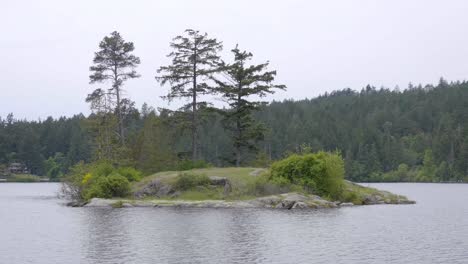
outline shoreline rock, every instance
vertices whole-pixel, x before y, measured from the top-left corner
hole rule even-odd
[[[115,199],[92,198],[84,207],[112,207],[116,208],[146,207],[170,207],[193,208],[261,208],[284,209],[313,209],[334,208],[354,206],[354,204],[349,202],[331,202],[315,195],[306,195],[293,192],[262,197],[250,200],[238,200],[234,201],[224,200],[203,200],[199,201],[179,200],[165,200],[161,199],[143,200]],[[385,199],[385,196],[373,195],[366,200],[364,205],[377,204],[414,204],[415,202],[398,195],[399,199],[393,200]]]

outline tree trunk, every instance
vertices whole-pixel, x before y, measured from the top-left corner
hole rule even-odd
[[[120,141],[123,147],[124,144],[125,146],[125,141],[124,130],[123,126],[121,108],[120,93],[119,88],[116,88],[117,106],[117,113],[118,119],[119,133]]]
[[[240,143],[242,139],[242,136],[241,123],[239,115],[237,115],[236,126],[237,135],[238,141],[236,144],[236,167],[240,167],[241,159],[241,145]],[[238,88],[236,112],[239,113],[240,109],[241,97],[242,87],[240,83],[239,82]]]
[[[119,134],[121,145],[124,146],[125,144],[125,140],[122,116],[121,109],[120,90],[120,86],[118,78],[117,65],[114,65],[114,71],[113,69],[114,78],[114,82],[113,87],[116,93],[117,105],[117,114],[118,120]]]
[[[193,99],[192,106],[192,160],[194,163],[197,159],[197,80],[196,63],[196,59],[197,53],[195,48],[194,53],[193,74],[193,88],[192,95]]]
[[[241,157],[240,147],[238,146],[236,149],[236,167],[240,167]]]

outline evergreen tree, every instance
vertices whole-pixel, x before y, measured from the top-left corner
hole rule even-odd
[[[107,91],[101,90],[101,93],[97,93],[94,95],[109,96],[116,104],[115,110],[118,122],[118,133],[120,142],[123,146],[125,143],[125,134],[123,121],[122,104],[123,100],[122,89],[123,84],[126,80],[140,77],[135,70],[138,64],[140,64],[140,60],[137,56],[133,55],[134,45],[132,42],[126,42],[118,32],[114,31],[110,35],[105,37],[99,44],[99,51],[95,52],[95,56],[93,60],[94,65],[89,68],[92,73],[89,77],[90,79],[90,83],[97,83],[109,81],[113,84]]]
[[[252,53],[245,51],[240,51],[237,46],[231,51],[234,55],[234,62],[231,64],[223,64],[222,68],[226,80],[215,80],[218,85],[216,90],[229,104],[231,108],[220,112],[224,115],[224,127],[232,133],[233,143],[235,154],[236,166],[240,166],[242,159],[242,153],[244,149],[256,149],[256,141],[264,138],[265,128],[257,121],[253,117],[252,112],[258,110],[264,102],[254,100],[251,96],[265,97],[268,94],[274,93],[274,89],[286,89],[286,85],[280,85],[272,84],[276,75],[276,71],[267,71],[268,62],[256,65],[247,65],[248,61],[253,57]]]
[[[198,128],[199,124],[198,113],[199,108],[207,103],[199,101],[199,96],[212,93],[212,90],[208,82],[211,77],[218,69],[218,65],[220,58],[217,53],[222,50],[222,43],[213,38],[209,38],[207,33],[202,34],[198,31],[190,29],[186,29],[185,35],[175,37],[170,45],[174,50],[167,56],[173,59],[171,65],[160,67],[157,72],[161,74],[155,78],[163,85],[169,83],[171,87],[166,99],[171,100],[175,98],[190,98],[191,102],[180,109],[186,112],[190,112],[190,119],[192,138],[192,161],[197,160]]]
[[[423,162],[423,166],[419,173],[418,177],[423,181],[431,181],[431,182],[435,180],[436,172],[436,165],[434,164],[434,160],[432,151],[429,149],[425,151],[424,156]]]

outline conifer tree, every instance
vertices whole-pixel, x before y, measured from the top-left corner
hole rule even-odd
[[[256,65],[247,65],[248,61],[253,57],[252,53],[246,51],[242,51],[236,46],[232,51],[235,61],[231,64],[222,63],[224,79],[216,78],[217,87],[216,90],[226,101],[231,108],[220,112],[224,115],[224,127],[232,133],[233,143],[235,154],[236,166],[240,166],[242,159],[242,153],[244,149],[255,149],[255,142],[264,138],[265,129],[262,124],[257,121],[253,118],[252,113],[260,108],[265,102],[255,100],[250,96],[256,96],[261,98],[274,93],[274,89],[286,89],[285,85],[272,84],[276,75],[276,71],[268,71],[268,62]]]
[[[85,121],[84,123],[88,131],[90,132],[93,143],[94,153],[94,158],[98,160],[104,159],[111,160],[115,159],[118,146],[116,145],[119,139],[115,130],[117,126],[117,121],[115,116],[112,111],[113,105],[110,98],[110,94],[102,89],[97,89],[87,96],[86,101],[90,106],[92,113]]]
[[[198,100],[200,96],[212,93],[212,88],[209,84],[209,80],[213,74],[219,70],[218,66],[220,59],[217,53],[222,50],[222,43],[213,38],[209,38],[207,33],[202,34],[197,30],[187,29],[184,35],[175,37],[169,46],[174,50],[167,56],[173,59],[170,65],[161,67],[156,71],[162,75],[156,76],[156,80],[162,85],[169,84],[170,88],[169,94],[163,98],[170,100],[177,98],[188,98],[192,101],[180,109],[190,113],[190,122],[192,137],[192,161],[197,160],[197,145],[198,137],[197,133],[199,124],[198,111],[201,107],[206,105],[206,102],[202,102]]]
[[[126,80],[141,77],[137,73],[135,69],[140,62],[139,57],[133,55],[134,45],[132,42],[126,42],[118,32],[114,31],[110,35],[105,37],[99,44],[99,51],[95,52],[95,56],[93,60],[94,65],[90,67],[91,75],[89,76],[91,84],[109,81],[112,83],[112,87],[103,93],[101,92],[102,96],[110,96],[116,104],[115,111],[118,123],[118,134],[121,145],[125,145],[125,134],[123,121],[122,105],[123,99],[122,89],[123,84]]]

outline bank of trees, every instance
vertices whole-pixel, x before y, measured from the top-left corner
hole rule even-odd
[[[260,108],[254,115],[255,120],[262,123],[267,130],[264,139],[255,143],[257,150],[245,153],[242,165],[260,166],[283,157],[288,153],[301,152],[305,149],[334,151],[339,150],[345,158],[346,178],[359,181],[465,181],[468,171],[468,82],[457,82],[448,84],[442,83],[436,86],[414,87],[401,91],[384,89],[366,88],[359,92],[348,90],[338,91],[309,100],[273,102]],[[86,117],[79,115],[73,117],[35,121],[18,120],[12,115],[0,120],[0,164],[7,164],[13,161],[23,161],[35,174],[46,175],[51,167],[56,175],[66,172],[69,166],[81,160],[88,161],[95,159],[94,132],[88,128],[93,116]],[[173,121],[179,117],[174,113],[165,110],[157,111],[147,105],[137,110],[133,105],[124,115],[127,126],[127,162],[146,173],[188,167],[187,160],[191,160],[191,132]],[[199,128],[199,159],[217,166],[233,166],[236,162],[232,134],[224,128],[224,118],[220,113],[204,111],[204,121]]]
[[[263,144],[264,148],[274,160],[288,151],[297,152],[304,146],[317,150],[340,150],[345,160],[346,176],[350,179],[360,181],[467,181],[468,170],[468,82],[448,83],[442,78],[438,85],[416,86],[410,85],[403,91],[384,89],[367,86],[359,92],[347,89],[330,93],[310,100],[274,102],[258,113],[257,118],[265,121],[270,127],[270,134]]]
[[[194,30],[188,30],[171,42],[170,64],[158,68],[156,79],[168,92],[166,99],[190,98],[190,103],[179,109],[158,109],[144,104],[139,110],[130,99],[122,96],[124,81],[138,77],[136,69],[139,63],[133,43],[125,41],[116,31],[102,40],[91,68],[91,83],[102,82],[102,87],[89,94],[87,99],[93,112],[90,116],[77,115],[73,117],[35,121],[18,120],[12,115],[0,119],[0,165],[18,161],[25,163],[32,173],[57,178],[66,173],[74,163],[105,159],[122,166],[132,166],[147,174],[165,170],[183,169],[210,164],[217,166],[264,166],[289,154],[313,150],[340,151],[345,161],[345,175],[348,179],[360,181],[468,181],[468,82],[449,83],[443,79],[435,86],[410,85],[402,91],[367,86],[360,91],[346,89],[325,94],[314,99],[275,101],[268,104],[254,98],[260,98],[286,87],[273,82],[277,72],[267,69],[268,63],[252,64],[248,61],[253,55],[236,47],[232,50],[233,58],[225,61],[218,54],[222,47],[222,42]],[[224,108],[216,109],[200,95],[217,95],[225,100]]]
[[[87,118],[82,115],[78,115],[71,117],[63,117],[56,119],[50,117],[44,120],[36,121],[19,120],[15,118],[13,114],[9,114],[6,118],[0,118],[0,164],[3,164],[4,170],[12,162],[20,162],[25,164],[32,174],[41,175],[48,175],[53,179],[57,179],[67,171],[69,167],[80,161],[90,162],[92,152],[90,142],[90,135],[86,128],[82,125]]]

